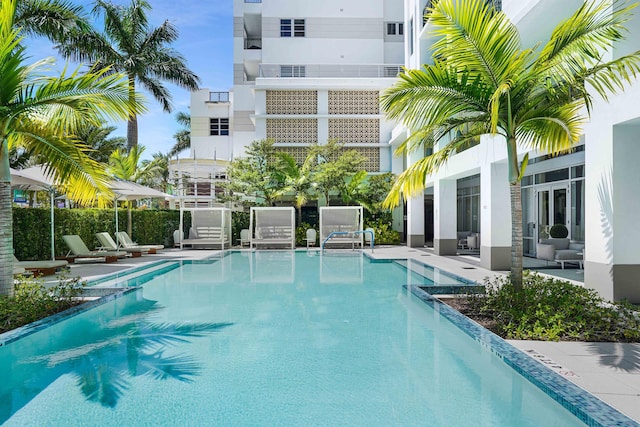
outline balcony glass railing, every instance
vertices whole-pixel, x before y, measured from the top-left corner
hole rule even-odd
[[[209,102],[220,103],[229,102],[229,92],[210,92],[209,95]]]
[[[244,3],[262,3],[262,0],[244,0]]]
[[[302,64],[298,65],[282,64],[261,64],[259,68],[259,77],[268,78],[328,78],[339,77],[343,78],[352,77],[385,78],[395,78],[402,72],[402,65],[398,64],[349,64],[345,65],[323,64]]]

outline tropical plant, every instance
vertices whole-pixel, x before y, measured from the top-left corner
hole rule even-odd
[[[20,0],[16,6],[16,12],[14,18],[14,25],[22,30],[24,35],[38,35],[45,36],[55,42],[61,42],[73,32],[82,32],[88,29],[89,25],[82,7],[63,0]]]
[[[363,198],[363,194],[367,184],[367,172],[364,170],[360,170],[352,175],[345,177],[345,179],[339,190],[343,202],[347,205],[356,204],[360,204]]]
[[[152,8],[146,0],[132,0],[128,7],[119,6],[105,0],[96,0],[93,10],[94,15],[104,15],[104,35],[95,30],[75,31],[68,35],[58,46],[60,54],[80,62],[92,62],[97,69],[107,68],[113,72],[121,72],[127,75],[131,97],[135,94],[137,82],[147,90],[162,106],[165,112],[172,112],[171,96],[163,82],[168,82],[189,90],[198,89],[199,78],[187,67],[184,57],[168,46],[178,38],[178,29],[167,20],[157,28],[150,28],[147,13]],[[137,112],[131,110],[127,130],[128,149],[134,148],[138,143]]]
[[[116,150],[123,149],[126,147],[126,138],[122,137],[114,137],[109,135],[118,128],[117,127],[103,123],[98,126],[89,123],[80,127],[76,133],[76,139],[93,150],[89,154],[95,161],[102,163],[108,163],[110,155]]]
[[[390,172],[369,176],[365,186],[361,189],[361,195],[358,202],[363,205],[372,216],[377,216],[384,212],[390,212],[381,205],[392,188],[396,178],[394,174]]]
[[[549,230],[549,234],[551,238],[566,238],[568,235],[568,230],[566,226],[562,224],[554,224]]]
[[[621,1],[587,1],[571,16],[556,27],[547,43],[539,48],[522,48],[518,30],[505,14],[494,9],[483,0],[439,0],[429,12],[429,25],[436,40],[433,45],[434,63],[419,70],[406,70],[397,83],[382,95],[382,106],[388,117],[402,121],[412,134],[399,148],[400,153],[431,148],[438,144],[438,150],[407,168],[399,177],[385,202],[387,206],[398,205],[401,194],[410,197],[422,193],[427,175],[433,173],[470,140],[484,134],[498,134],[507,151],[512,226],[511,279],[517,290],[522,283],[522,235],[521,182],[528,160],[519,156],[519,147],[542,150],[554,154],[560,153],[577,143],[592,102],[588,88],[604,98],[621,89],[635,77],[639,70],[640,51],[611,60],[607,50],[624,37],[624,26],[634,5],[626,5]]]
[[[178,112],[175,117],[177,122],[183,127],[173,135],[176,142],[169,152],[167,156],[170,158],[177,155],[181,152],[191,147],[191,142],[190,138],[191,132],[190,130],[191,124],[190,114],[183,112]]]
[[[344,149],[344,145],[335,140],[329,140],[325,145],[315,144],[310,147],[309,155],[317,162],[313,169],[313,183],[318,192],[324,195],[326,205],[330,206],[330,194],[333,192],[339,192],[346,187],[345,185],[361,166],[364,161],[364,157],[355,150]]]
[[[279,195],[287,194],[294,196],[294,205],[297,211],[298,220],[297,223],[302,225],[302,207],[311,199],[316,198],[315,189],[312,183],[312,168],[314,164],[314,157],[307,155],[302,165],[298,165],[295,159],[289,153],[278,153],[279,163],[275,172],[280,175],[279,181],[283,182],[283,186],[280,190]]]
[[[227,171],[229,182],[225,185],[226,189],[235,194],[253,198],[257,200],[262,200],[264,205],[271,206],[282,194],[283,183],[281,174],[277,172],[278,158],[275,148],[273,147],[274,141],[266,139],[253,141],[246,149],[246,156],[234,159],[231,163]]]
[[[48,160],[46,171],[60,182],[70,183],[67,190],[71,198],[84,201],[93,199],[99,188],[104,189],[104,170],[88,156],[86,147],[68,138],[75,133],[78,127],[87,122],[99,125],[105,119],[117,120],[127,118],[131,111],[142,112],[140,99],[136,97],[131,98],[126,83],[119,73],[107,75],[107,70],[91,70],[82,76],[76,71],[69,73],[65,70],[60,77],[43,77],[42,68],[49,61],[40,61],[33,65],[26,65],[25,53],[19,31],[14,28],[17,0],[3,0],[0,4],[0,106],[0,237],[0,294],[13,294],[13,249],[11,205],[11,178],[9,164],[9,149],[19,147],[35,156],[42,156]]]
[[[145,159],[141,161],[141,168],[143,172],[140,175],[138,182],[142,184],[159,190],[164,192],[168,192],[170,187],[169,180],[169,155],[161,152],[152,153],[152,160]]]

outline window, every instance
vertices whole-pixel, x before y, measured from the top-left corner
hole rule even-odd
[[[403,35],[403,23],[401,22],[390,22],[386,24],[387,26],[387,35]]]
[[[306,67],[303,65],[280,65],[280,77],[305,77],[306,73]]]
[[[305,37],[305,19],[280,19],[280,37]]]
[[[213,136],[229,135],[229,118],[210,118],[210,135]]]

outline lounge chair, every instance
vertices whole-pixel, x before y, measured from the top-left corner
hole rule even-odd
[[[118,251],[120,249],[132,255],[132,257],[138,257],[142,256],[143,249],[139,248],[119,248],[115,241],[112,238],[109,233],[105,232],[100,232],[95,234],[101,246],[100,246],[99,250]]]
[[[19,261],[14,255],[14,268],[19,268],[23,270],[29,271],[33,273],[34,277],[53,275],[59,269],[64,268],[68,266],[68,261],[64,260],[55,260],[33,261]]]
[[[315,229],[307,229],[306,232],[306,237],[305,239],[307,243],[307,248],[308,250],[310,246],[314,246],[316,245],[317,237],[317,233]]]
[[[128,253],[121,251],[90,251],[79,235],[64,235],[63,238],[70,250],[67,255],[67,260],[71,259],[73,261],[78,258],[90,259],[98,261],[99,260],[107,263],[116,262],[118,258],[125,257]]]
[[[139,249],[150,254],[155,254],[159,250],[164,249],[164,245],[140,245],[133,241],[130,237],[126,231],[120,231],[116,233],[121,249]]]

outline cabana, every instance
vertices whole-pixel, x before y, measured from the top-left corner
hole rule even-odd
[[[258,245],[269,246],[287,246],[295,250],[295,211],[293,207],[251,207],[250,212],[250,248],[258,247]]]
[[[192,223],[188,238],[181,241],[181,248],[186,245],[195,248],[205,248],[220,247],[223,251],[226,246],[231,247],[231,239],[232,229],[231,210],[227,208],[217,207],[213,208],[198,208],[188,209],[191,213]],[[181,209],[180,216],[180,235],[183,236],[183,216],[184,210]]]
[[[323,248],[327,245],[342,246],[351,245],[352,249],[356,244],[363,248],[364,241],[363,232],[363,210],[362,206],[335,206],[330,207],[319,207],[320,237],[320,243]],[[325,240],[330,236],[329,240]]]

